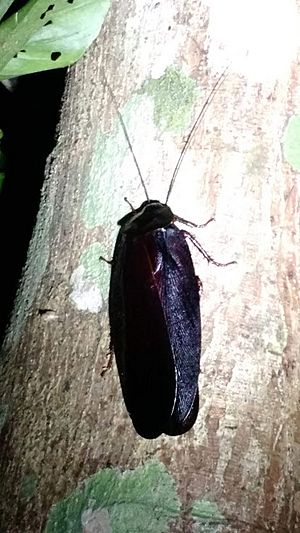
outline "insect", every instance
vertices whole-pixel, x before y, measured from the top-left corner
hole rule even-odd
[[[150,199],[123,120],[115,101],[113,93],[107,84],[145,192],[146,200],[136,210],[130,205],[131,211],[118,221],[119,230],[111,263],[111,274],[109,296],[109,311],[111,346],[115,354],[124,401],[137,433],[146,439],[154,439],[163,433],[176,436],[187,432],[196,421],[199,403],[198,380],[200,369],[201,337],[199,281],[196,275],[187,241],[188,237],[208,261],[220,266],[225,266],[232,263],[218,263],[210,257],[193,235],[177,226],[176,221],[195,227],[202,227],[174,215],[167,203],[181,163],[193,134],[224,77],[223,71],[205,102],[185,142],[171,179],[165,203]]]

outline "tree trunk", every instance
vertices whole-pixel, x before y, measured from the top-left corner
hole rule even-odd
[[[66,532],[201,531],[214,532],[299,532],[300,495],[298,479],[300,454],[299,389],[299,187],[296,176],[300,169],[299,117],[294,115],[299,99],[299,71],[295,67],[298,50],[297,25],[300,3],[278,2],[273,14],[263,12],[264,1],[256,11],[254,2],[244,2],[242,11],[226,2],[226,11],[212,2],[199,3],[188,0],[154,2],[138,0],[134,3],[113,1],[99,39],[84,58],[70,70],[63,106],[57,146],[49,160],[37,223],[3,351],[0,422],[2,427],[1,496],[2,532]],[[196,271],[201,279],[202,349],[200,384],[200,412],[195,426],[186,435],[145,440],[135,433],[123,403],[116,366],[101,375],[109,347],[107,304],[110,268],[99,256],[111,257],[119,220],[128,210],[124,196],[136,207],[146,199],[113,103],[104,81],[104,73],[115,95],[151,197],[163,201],[185,137],[219,74],[229,64],[225,81],[215,95],[183,161],[169,202],[174,214],[201,224],[214,215],[216,221],[194,233],[205,249],[218,261],[237,260],[237,264],[222,268],[208,264],[192,249]]]

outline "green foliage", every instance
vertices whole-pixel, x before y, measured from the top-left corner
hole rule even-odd
[[[0,21],[1,21],[5,14],[13,3],[14,0],[1,0],[0,3]]]
[[[87,479],[80,488],[74,491],[71,495],[55,505],[50,512],[45,533],[82,533],[83,525],[88,517],[93,520],[96,531],[110,531],[114,533],[162,533],[168,529],[168,523],[179,515],[180,505],[175,489],[174,482],[162,463],[151,461],[143,466],[137,468],[133,471],[128,471],[121,473],[115,469],[104,469]]]
[[[80,58],[91,43],[97,36],[101,28],[104,19],[110,5],[110,0],[29,0],[24,7],[0,24],[0,46],[1,50],[0,63],[0,79],[56,68],[68,66]],[[2,16],[11,2],[5,0],[4,8],[0,10]]]

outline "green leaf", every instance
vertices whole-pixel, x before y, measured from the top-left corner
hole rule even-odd
[[[0,21],[8,10],[9,8],[12,4],[14,0],[0,0]]]
[[[173,478],[169,474],[163,464],[157,461],[151,461],[143,466],[137,468],[133,471],[128,471],[121,473],[116,469],[104,469],[86,480],[82,488],[74,491],[70,496],[58,503],[51,509],[46,527],[45,533],[82,533],[83,525],[87,517],[92,518],[96,527],[98,519],[98,526],[94,531],[110,531],[114,533],[162,533],[168,530],[168,523],[179,515],[180,505],[175,489]]]
[[[29,0],[23,8],[3,22],[0,26],[0,45],[1,49],[0,64],[0,79],[5,79],[11,77],[39,71],[68,66],[80,58],[91,43],[98,35],[110,4],[110,0]]]

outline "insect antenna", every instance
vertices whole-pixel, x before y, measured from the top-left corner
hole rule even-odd
[[[174,185],[174,183],[186,152],[189,147],[192,137],[194,133],[205,113],[209,105],[213,99],[216,92],[223,82],[226,76],[227,71],[230,66],[227,66],[215,83],[204,103],[198,116],[191,129],[185,142],[177,162],[172,176],[167,194],[165,203],[167,204]]]
[[[113,92],[104,74],[102,74],[104,78],[105,83],[109,91],[112,100],[116,110],[120,123],[126,139],[137,170],[139,175],[140,181],[145,193],[146,199],[149,202],[150,199],[147,190],[138,162],[134,153],[133,149],[127,130],[122,116],[120,112]]]

